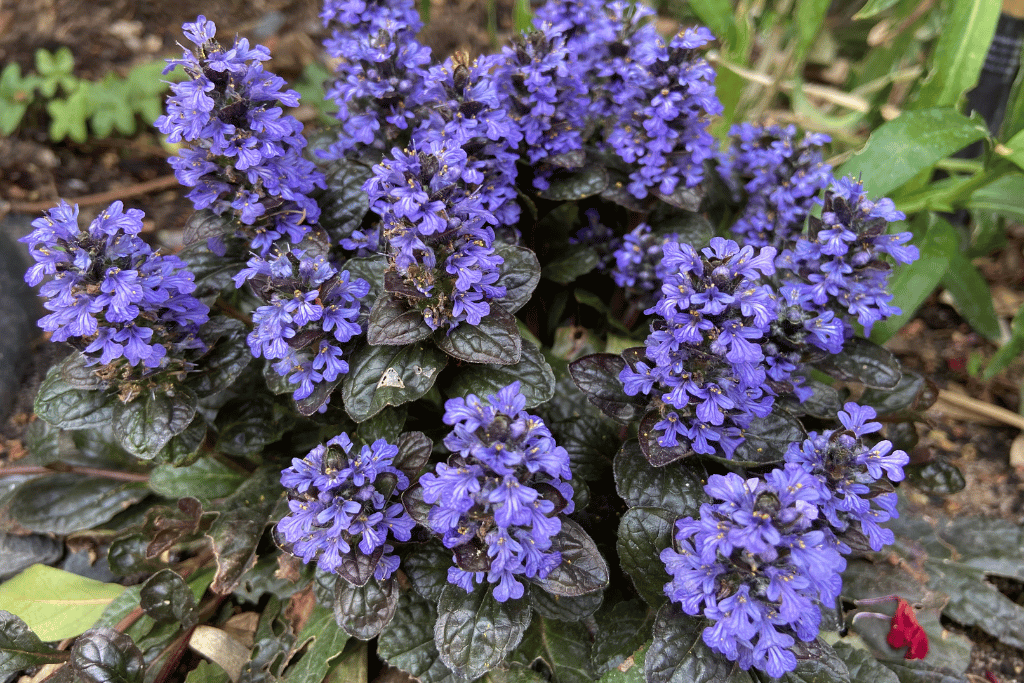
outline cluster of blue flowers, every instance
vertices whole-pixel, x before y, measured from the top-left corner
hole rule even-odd
[[[665,593],[689,615],[702,615],[714,622],[703,630],[703,641],[713,650],[738,663],[742,669],[759,668],[776,678],[796,668],[796,658],[791,649],[796,639],[811,641],[818,637],[821,614],[815,602],[833,606],[841,589],[840,575],[846,563],[825,532],[815,527],[822,490],[817,479],[794,464],[759,478],[745,479],[736,473],[710,476],[704,492],[719,502],[702,504],[699,519],[688,517],[676,521],[676,547],[663,550],[660,556],[673,580],[665,585]]]
[[[474,582],[495,584],[493,596],[500,602],[524,596],[524,579],[545,578],[561,561],[560,552],[550,550],[553,536],[562,529],[558,513],[571,513],[574,508],[568,455],[564,448],[556,445],[549,429],[539,417],[527,413],[518,381],[482,401],[472,394],[446,401],[443,422],[454,427],[443,443],[453,452],[447,463],[439,463],[434,473],[425,473],[420,479],[424,500],[432,505],[428,520],[433,531],[443,535],[443,545],[453,550],[454,567],[448,569],[448,581],[471,592]]]
[[[668,266],[664,258],[664,245],[669,242],[682,243],[678,233],[665,234],[653,233],[650,225],[642,222],[624,236],[613,253],[615,264],[611,272],[613,279],[618,286],[626,288],[628,296],[642,306],[649,307],[653,305],[660,299],[662,283],[668,274]]]
[[[809,218],[809,234],[797,237],[793,246],[780,251],[776,265],[783,273],[784,283],[793,287],[785,296],[794,303],[815,314],[833,311],[846,327],[844,337],[852,337],[852,329],[844,318],[854,315],[869,335],[874,323],[901,312],[899,308],[889,304],[893,297],[887,290],[891,266],[882,256],[887,255],[898,263],[908,264],[920,256],[917,247],[905,244],[912,238],[911,233],[886,234],[888,223],[905,219],[905,215],[897,210],[891,199],[869,200],[861,183],[845,177],[836,180],[826,192],[821,219]]]
[[[348,270],[337,271],[323,256],[309,257],[302,250],[295,249],[266,257],[254,255],[234,278],[237,288],[249,281],[253,291],[267,303],[256,309],[252,316],[254,327],[247,340],[253,356],[277,361],[271,366],[279,375],[298,385],[293,394],[295,401],[308,397],[319,382],[332,382],[349,370],[341,345],[363,331],[357,321],[360,311],[360,301],[369,291],[369,284],[361,278],[352,279]]]
[[[289,514],[280,520],[277,529],[290,551],[307,563],[315,561],[320,570],[337,573],[343,562],[354,559],[360,554],[370,558],[374,567],[374,576],[379,582],[389,578],[400,564],[390,540],[409,541],[415,524],[400,501],[390,502],[393,493],[400,493],[409,487],[408,477],[392,465],[399,448],[381,438],[353,453],[353,444],[346,432],[311,450],[303,459],[292,459],[292,466],[282,472],[281,483],[289,491]]]
[[[137,367],[187,370],[186,351],[207,349],[198,336],[200,326],[208,320],[209,308],[192,295],[196,287],[193,276],[177,256],[155,254],[141,237],[143,212],[135,209],[124,210],[121,201],[114,202],[97,216],[85,230],[79,226],[79,208],[62,201],[45,216],[32,222],[34,230],[19,241],[26,242],[35,263],[28,271],[24,280],[33,287],[50,278],[41,288],[49,314],[40,319],[39,326],[50,333],[52,342],[69,342],[85,354],[89,364],[110,364],[123,358],[129,368]],[[122,379],[132,379],[130,371],[119,374]]]
[[[423,26],[412,2],[367,2],[347,0],[327,0],[320,15],[326,27],[332,28],[332,36],[324,41],[326,52],[337,61],[335,80],[326,95],[339,106],[336,115],[341,124],[337,139],[326,151],[326,157],[341,158],[346,152],[375,149],[382,153],[400,137],[402,143],[408,142],[412,127],[418,122],[418,99],[423,91],[431,56],[430,49],[416,41],[415,34]]]
[[[251,248],[264,255],[275,241],[282,238],[298,244],[321,213],[317,203],[307,195],[317,187],[325,187],[322,174],[301,155],[306,143],[300,122],[283,112],[282,106],[298,106],[299,94],[292,90],[283,91],[284,80],[263,68],[261,62],[271,58],[268,49],[260,45],[251,49],[246,38],[237,38],[227,51],[215,40],[216,26],[200,14],[196,22],[183,24],[185,35],[197,48],[185,51],[182,59],[168,61],[166,73],[181,65],[190,80],[170,85],[174,94],[168,99],[167,114],[158,118],[154,125],[173,142],[189,142],[171,162],[180,184],[193,188],[188,195],[197,209],[208,208],[218,215],[230,211],[245,228],[240,230],[250,241]],[[222,252],[225,245],[215,241],[210,247]]]
[[[474,182],[481,177],[469,167],[469,157],[460,145],[439,146],[434,153],[414,153],[397,149],[373,169],[374,176],[366,183],[372,207],[382,218],[384,234],[390,245],[390,268],[402,277],[405,285],[400,293],[410,304],[422,311],[425,322],[434,330],[446,324],[449,330],[464,321],[476,326],[490,311],[490,300],[505,294],[505,287],[497,284],[503,259],[494,252],[494,224],[498,221],[485,206],[480,186]]]
[[[875,552],[894,540],[893,533],[878,524],[896,516],[896,497],[889,482],[902,481],[909,458],[886,440],[866,447],[863,436],[881,430],[874,410],[851,402],[838,414],[844,429],[810,434],[806,441],[791,444],[786,454],[786,464],[759,479],[730,474],[710,476],[704,492],[719,502],[702,504],[699,519],[688,517],[678,520],[675,547],[665,549],[660,556],[673,580],[665,585],[665,593],[689,615],[702,615],[714,622],[702,632],[706,645],[747,669],[754,666],[777,678],[798,664],[791,648],[797,639],[807,642],[816,639],[821,616],[817,603],[833,606],[842,588],[843,555],[852,552],[845,540],[862,537]]]
[[[717,237],[699,253],[687,244],[667,243],[664,248],[664,264],[667,271],[662,287],[662,297],[646,314],[659,314],[646,341],[646,360],[624,368],[619,375],[627,395],[654,394],[662,419],[654,425],[661,447],[670,448],[683,444],[697,453],[731,455],[743,439],[741,432],[756,417],[766,417],[773,407],[774,396],[765,385],[765,357],[760,344],[776,314],[776,300],[769,285],[757,284],[762,275],[774,274],[775,248],[739,247],[736,242]]]
[[[818,196],[833,180],[830,166],[824,163],[821,148],[831,140],[826,134],[808,133],[797,143],[795,126],[756,126],[745,123],[731,127],[730,134],[734,138],[731,147],[718,157],[718,171],[738,201],[746,199],[744,210],[731,229],[747,244],[757,246],[770,245],[778,248],[801,233],[806,219],[814,205],[819,202]]]

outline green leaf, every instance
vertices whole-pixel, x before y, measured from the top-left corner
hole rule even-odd
[[[324,678],[333,661],[340,656],[349,637],[344,631],[338,628],[331,610],[317,604],[293,645],[295,651],[307,648],[299,662],[287,670],[284,679],[292,683],[320,683]],[[353,683],[363,683],[354,680]]]
[[[253,473],[248,480],[220,505],[220,514],[206,533],[212,542],[217,564],[217,572],[210,589],[221,595],[229,594],[239,583],[243,574],[252,566],[256,558],[256,549],[265,527],[270,521],[270,515],[282,492],[279,485],[280,473],[276,467],[268,466]]]
[[[899,2],[899,0],[868,0],[865,4],[853,17],[854,20],[861,20],[870,18],[888,9]]]
[[[49,131],[50,138],[55,141],[60,141],[67,137],[76,142],[83,143],[88,139],[86,121],[92,112],[92,108],[89,93],[91,84],[86,81],[82,81],[73,93],[65,99],[61,98],[52,99],[47,103],[46,108],[51,120]]]
[[[218,665],[204,660],[199,662],[195,669],[188,672],[185,683],[230,683],[230,679],[227,673]]]
[[[919,173],[964,147],[987,136],[988,132],[983,122],[969,119],[953,109],[936,108],[902,112],[898,117],[882,124],[872,134],[866,146],[836,171],[836,176],[862,177],[865,189],[872,197],[886,196],[913,178]],[[890,291],[898,291],[890,286]]]
[[[543,579],[533,579],[541,588],[553,595],[574,597],[602,590],[608,586],[610,576],[607,564],[597,548],[593,540],[577,522],[563,516],[561,520],[561,529],[552,539],[551,552],[561,552],[562,562]]]
[[[65,550],[64,544],[47,535],[37,534],[16,535],[0,529],[0,577],[13,575],[34,564],[53,564],[59,561],[64,555]]]
[[[929,579],[929,587],[949,595],[949,602],[943,610],[944,615],[960,624],[977,627],[1005,644],[1018,649],[1024,648],[1024,608],[1003,595],[996,587],[985,581],[984,572],[956,562],[931,560],[926,562]]]
[[[394,443],[398,447],[398,452],[394,458],[393,463],[394,467],[405,473],[411,479],[415,479],[428,462],[433,450],[433,441],[422,432],[412,431],[401,434]]]
[[[844,642],[838,642],[833,647],[834,651],[847,667],[851,683],[899,683],[899,679],[893,671],[879,662],[866,650],[854,647]]]
[[[124,448],[141,459],[152,459],[165,447],[172,437],[183,432],[194,419],[198,405],[197,398],[191,390],[179,386],[173,393],[152,389],[126,404],[119,401],[115,404],[113,415],[114,431]]]
[[[92,114],[90,120],[92,131],[97,138],[105,138],[110,136],[115,128],[123,135],[133,135],[136,130],[135,111],[132,104],[131,93],[125,80],[112,73],[107,73],[101,81],[94,82],[89,91]]]
[[[938,495],[951,495],[962,491],[966,486],[966,480],[957,466],[940,457],[927,463],[922,464],[908,465],[905,469],[907,481],[923,492]]]
[[[538,615],[533,619],[518,648],[516,655],[524,665],[535,667],[538,660],[543,661],[551,675],[551,683],[590,683],[594,678],[594,673],[590,667],[591,640],[587,629],[578,623],[553,622]]]
[[[436,541],[432,540],[425,544],[415,546],[409,554],[402,559],[402,568],[410,580],[415,591],[434,604],[439,598],[444,586],[448,584],[447,577],[447,569],[453,565],[452,551],[445,548]]]
[[[86,632],[77,640],[72,648],[69,665],[76,683],[142,683],[145,665],[142,652],[129,635],[107,628],[96,628]]]
[[[348,259],[344,264],[342,269],[349,271],[353,279],[358,277],[368,282],[370,286],[369,293],[363,298],[364,302],[376,301],[384,290],[384,273],[387,266],[386,258],[382,255],[376,255],[371,257],[363,257]]]
[[[824,20],[830,5],[830,0],[797,0],[796,7],[797,40],[795,48],[795,58],[797,63],[802,64],[807,52],[814,42],[822,32]]]
[[[930,62],[930,72],[910,106],[915,109],[926,107],[953,107],[957,105],[964,92],[976,85],[992,39],[1000,12],[999,5],[985,0],[953,0],[950,4]]]
[[[645,659],[645,672],[648,683],[709,683],[727,680],[733,665],[722,655],[714,652],[703,642],[702,633],[706,623],[703,619],[683,614],[677,604],[666,604],[660,610],[654,623],[653,640]]]
[[[650,639],[647,641],[620,664],[606,673],[599,679],[599,683],[646,683],[645,668],[646,655],[651,643]],[[729,683],[733,683],[730,679]]]
[[[612,354],[593,354],[576,360],[569,364],[569,371],[577,387],[587,396],[588,400],[599,408],[608,416],[622,423],[628,423],[642,416],[649,399],[645,395],[629,396],[625,394],[619,374],[627,366],[621,356]]]
[[[596,615],[597,629],[594,636],[592,659],[594,669],[599,676],[622,665],[630,655],[636,651],[650,636],[652,623],[646,604],[642,601],[634,599],[617,603],[610,609],[603,609]]]
[[[398,598],[398,589],[393,578],[380,582],[375,578],[371,578],[362,586],[355,586],[339,576],[335,584],[334,607],[334,616],[337,623],[348,634],[361,640],[368,640],[378,635],[381,631],[392,619],[396,611]]]
[[[639,424],[638,433],[639,445],[644,456],[654,467],[662,467],[695,454],[686,438],[679,439],[677,445],[668,447],[662,446],[659,441],[660,437],[664,435],[664,430],[657,428],[657,424],[663,419],[660,411],[652,410],[645,414]]]
[[[247,457],[262,452],[265,447],[279,440],[289,426],[283,418],[284,411],[272,397],[264,393],[250,393],[232,399],[225,403],[218,412],[215,425],[217,433],[216,447],[218,451],[230,455]]]
[[[937,397],[937,390],[935,385],[918,372],[911,370],[904,370],[899,382],[895,387],[888,389],[867,389],[856,402],[875,408],[879,415],[890,416],[909,416],[913,412],[920,412],[926,410],[934,401]]]
[[[209,322],[203,325],[200,335],[210,349],[198,362],[198,367],[189,374],[187,385],[201,398],[226,389],[234,383],[254,358],[246,342],[247,330],[240,320],[215,315]]]
[[[567,622],[577,622],[595,613],[603,603],[604,597],[604,591],[599,591],[579,596],[566,596],[552,595],[543,590],[532,590],[531,595],[531,603],[534,609],[542,617]]]
[[[40,418],[57,427],[70,430],[78,430],[91,428],[111,423],[115,404],[116,398],[99,389],[86,389],[78,388],[63,376],[66,367],[70,373],[72,365],[80,361],[73,355],[50,368],[40,387],[34,403],[34,411]]]
[[[550,261],[544,266],[542,273],[544,277],[559,284],[565,285],[590,272],[600,264],[600,257],[595,248],[587,246],[581,246],[564,257]]]
[[[692,0],[688,4],[689,8],[713,33],[720,40],[730,40],[729,35],[735,31],[735,20],[733,16],[733,5],[727,0]]]
[[[614,460],[614,475],[617,493],[631,507],[657,507],[672,513],[677,517],[699,516],[699,506],[708,499],[703,491],[702,477],[707,476],[699,462],[692,459],[657,468],[648,463],[635,439],[624,443]]]
[[[54,641],[76,636],[83,633],[97,621],[108,604],[126,589],[121,585],[104,583],[37,563],[0,585],[0,609],[18,616],[41,640]]]
[[[520,381],[520,390],[526,399],[526,408],[529,409],[544,403],[551,399],[555,390],[555,378],[552,370],[537,347],[529,341],[523,341],[521,360],[513,365],[499,365],[493,364],[469,366],[457,375],[449,386],[447,393],[452,396],[462,397],[472,393],[480,397],[491,395],[515,381]]]
[[[22,619],[8,611],[0,610],[0,677],[9,678],[12,674],[29,667],[60,663],[67,660],[68,654],[43,643]],[[4,586],[0,586],[1,593]]]
[[[143,499],[149,493],[146,484],[139,482],[124,482],[98,477],[84,476],[72,473],[55,473],[30,480],[19,487],[11,498],[9,514],[19,524],[29,530],[43,533],[66,534],[91,528],[109,520],[129,506]]]
[[[180,575],[169,569],[163,569],[150,577],[142,586],[140,594],[140,605],[147,615],[157,622],[166,622],[179,624],[185,629],[191,629],[198,621],[195,598],[192,591]]]
[[[493,300],[497,304],[510,313],[514,313],[524,306],[530,299],[534,290],[539,282],[541,273],[541,268],[536,255],[532,250],[524,247],[497,243],[494,248],[496,254],[505,259],[501,267],[501,275],[498,282],[506,288],[506,294]]]
[[[666,601],[664,586],[670,579],[660,558],[660,554],[664,549],[672,547],[674,532],[675,514],[659,508],[637,507],[627,510],[620,520],[616,547],[622,568],[631,578],[639,594],[653,607]]]
[[[425,339],[434,331],[425,323],[422,311],[409,307],[401,300],[384,293],[375,302],[370,312],[367,331],[367,342],[372,345],[404,346]]]
[[[378,439],[382,438],[390,443],[395,444],[401,434],[407,418],[408,412],[405,406],[399,407],[387,407],[373,417],[357,425],[356,433],[366,444],[370,444]],[[401,449],[396,459],[402,458]],[[398,468],[404,470],[404,466]]]
[[[881,343],[891,338],[914,314],[923,301],[928,297],[950,269],[950,265],[959,251],[959,234],[944,218],[929,214],[922,214],[914,226],[929,224],[923,236],[915,238],[912,243],[919,247],[920,258],[913,263],[900,266],[891,279],[887,290],[895,294],[891,304],[900,308],[902,313],[876,323],[872,331],[871,340]]]
[[[447,334],[443,329],[435,333],[435,340],[439,348],[456,359],[470,363],[511,365],[520,361],[522,350],[522,340],[515,317],[500,306],[492,302],[489,315],[483,318],[478,326],[464,322]]]
[[[388,405],[398,406],[423,396],[432,387],[437,376],[447,363],[447,356],[428,342],[422,342],[402,347],[380,346],[365,346],[357,350],[349,360],[350,369],[342,384],[342,392],[345,410],[357,422],[361,422],[375,415]]]
[[[1011,332],[1009,340],[998,349],[983,372],[982,378],[986,380],[990,379],[1008,366],[1017,357],[1024,351],[1024,304],[1018,310],[1011,323]]]
[[[764,464],[781,462],[790,443],[804,440],[806,433],[801,423],[790,414],[777,409],[764,418],[755,418],[744,432],[745,439],[736,449],[732,459],[737,463],[744,462]]]
[[[618,435],[620,426],[607,417],[582,394],[564,370],[555,385],[555,394],[550,401],[538,407],[537,411],[551,431],[557,444],[567,449],[574,478],[590,479],[600,477],[609,467],[620,442]]]
[[[607,171],[602,166],[588,166],[581,169],[573,170],[556,169],[549,180],[550,184],[548,189],[538,192],[539,197],[556,201],[576,201],[603,192],[610,182]]]
[[[442,661],[434,640],[434,625],[437,618],[436,601],[424,599],[414,591],[404,591],[400,597],[394,618],[382,631],[378,639],[378,654],[389,664],[406,672],[423,683],[455,683],[456,679]],[[455,587],[445,583],[448,588]]]
[[[531,618],[532,613],[528,596],[499,602],[493,596],[493,587],[489,584],[477,586],[471,594],[449,583],[443,590],[438,603],[438,617],[434,627],[434,640],[442,662],[458,675],[468,679],[473,679],[497,667],[520,642]]]
[[[892,389],[897,385],[902,375],[901,366],[890,352],[872,341],[856,336],[847,341],[841,353],[829,356],[814,365],[839,380],[860,382],[868,387],[880,389]]]
[[[363,184],[372,175],[368,166],[347,158],[330,161],[327,166],[320,169],[324,174],[327,188],[314,196],[321,211],[318,221],[328,232],[335,243],[351,235],[354,230],[358,229],[369,208],[368,196],[362,189]]]

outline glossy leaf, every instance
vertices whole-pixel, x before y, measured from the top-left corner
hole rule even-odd
[[[926,564],[929,576],[929,587],[947,594],[951,599],[942,612],[949,618],[963,625],[976,626],[1005,644],[1018,649],[1024,648],[1024,608],[1003,595],[996,587],[986,581],[983,571],[955,562],[930,561]]]
[[[482,398],[495,393],[515,381],[520,381],[520,390],[526,399],[526,408],[531,409],[550,400],[555,392],[555,376],[540,350],[531,342],[523,340],[521,360],[513,365],[472,365],[464,369],[457,375],[448,388],[448,395],[461,397],[472,393]]]
[[[948,5],[947,14],[930,62],[930,75],[925,79],[917,96],[911,103],[911,108],[930,107],[953,107],[957,105],[963,93],[976,85],[992,39],[1000,12],[997,4],[983,0],[955,0]]]
[[[384,290],[384,275],[387,265],[386,259],[382,254],[369,257],[361,257],[348,259],[343,266],[343,270],[347,270],[353,278],[361,278],[369,283],[370,289],[367,295],[363,298],[363,302],[375,302]]]
[[[609,609],[603,609],[596,615],[597,629],[595,633],[592,654],[593,667],[598,676],[610,671],[619,667],[650,637],[652,622],[648,614],[648,606],[642,601],[634,599],[617,603]]]
[[[495,253],[504,259],[501,269],[499,283],[506,288],[506,294],[493,300],[497,304],[510,313],[514,313],[524,306],[530,299],[540,279],[541,269],[539,262],[535,253],[528,248],[497,243],[495,243]]]
[[[433,442],[422,432],[414,431],[401,434],[395,441],[398,451],[393,461],[393,465],[411,478],[415,478],[427,463],[433,450]]]
[[[326,190],[316,193],[317,204],[321,210],[318,221],[330,234],[335,242],[350,235],[353,231],[358,229],[369,207],[368,195],[362,188],[363,183],[372,175],[368,167],[349,158],[333,159],[321,169],[325,176]]]
[[[735,463],[746,462],[764,464],[781,462],[790,443],[804,440],[806,433],[800,422],[791,415],[777,409],[764,418],[755,418],[744,432],[745,439],[736,449],[732,459]]]
[[[621,664],[607,672],[599,679],[599,683],[646,683],[645,668],[646,655],[651,643],[650,639],[625,659]]]
[[[988,132],[983,122],[969,119],[952,108],[935,108],[902,112],[898,117],[882,124],[872,133],[866,147],[837,169],[836,174],[863,179],[865,189],[871,197],[887,196],[919,173],[964,147],[987,136]]]
[[[530,621],[532,613],[528,596],[499,602],[493,597],[491,584],[478,585],[471,594],[456,585],[445,585],[438,603],[438,617],[434,627],[434,641],[443,663],[455,673],[467,679],[473,679],[496,667],[519,644]]]
[[[923,301],[927,298],[948,272],[951,264],[959,251],[959,233],[945,219],[933,216],[923,236],[911,241],[919,248],[920,258],[911,264],[900,266],[891,278],[888,290],[894,294],[892,305],[900,307],[902,313],[877,323],[872,329],[871,339],[880,344],[890,338],[909,321]],[[927,221],[928,214],[922,214],[922,221]]]
[[[51,367],[40,387],[34,403],[34,412],[42,419],[53,425],[64,429],[75,430],[91,428],[110,423],[117,399],[102,389],[90,390],[77,388],[63,377],[64,363]]]
[[[145,665],[142,653],[130,636],[116,631],[110,628],[96,628],[86,632],[77,640],[72,648],[68,667],[73,671],[75,683],[142,683]]]
[[[125,482],[99,477],[84,476],[71,473],[58,473],[35,478],[21,485],[12,495],[9,515],[24,528],[41,533],[66,534],[91,528],[109,520],[127,507],[148,495],[148,488],[142,482]]]
[[[640,422],[638,433],[639,444],[642,453],[649,463],[655,467],[662,467],[688,457],[695,454],[685,439],[679,439],[677,445],[668,447],[662,446],[658,440],[664,435],[664,430],[656,426],[662,419],[661,413],[653,410],[646,413]]]
[[[574,476],[589,479],[600,477],[609,468],[620,441],[619,436],[620,426],[602,413],[576,386],[569,375],[563,371],[555,383],[555,393],[551,400],[537,408],[537,412],[551,431],[557,444],[566,449]]]
[[[11,612],[0,609],[0,675],[6,679],[18,671],[31,667],[59,663],[67,660],[68,654],[43,643],[24,621]]]
[[[842,409],[842,402],[836,389],[811,377],[807,377],[803,386],[811,390],[813,394],[802,402],[798,402],[793,396],[789,400],[784,402],[777,399],[777,403],[785,406],[787,410],[796,415],[808,415],[822,419],[834,419],[837,411]]]
[[[434,625],[437,619],[436,601],[425,599],[413,591],[404,591],[399,599],[394,619],[382,631],[378,639],[378,655],[391,665],[405,671],[423,683],[456,683],[452,673],[443,663],[434,641]]]
[[[335,584],[334,607],[334,616],[337,623],[346,633],[361,640],[368,640],[376,636],[392,619],[396,611],[399,592],[393,577],[381,582],[373,577],[362,586],[356,586],[339,577]]]
[[[402,568],[408,577],[414,590],[426,599],[434,603],[439,599],[444,586],[448,585],[447,576],[447,569],[453,565],[452,551],[445,548],[434,540],[425,544],[414,546],[411,552],[402,559]]]
[[[217,563],[217,574],[210,588],[215,592],[222,595],[229,593],[237,586],[242,576],[255,562],[257,546],[282,490],[279,483],[280,473],[273,466],[255,471],[236,492],[224,500],[220,507],[220,514],[206,533],[212,541]]]
[[[198,404],[196,395],[189,389],[181,387],[172,392],[152,390],[137,397],[129,403],[116,402],[113,414],[114,431],[124,448],[141,459],[153,459],[175,435],[182,433],[189,425],[195,416]]]
[[[874,342],[855,336],[847,341],[841,354],[832,355],[817,363],[816,367],[840,380],[859,382],[870,388],[883,389],[892,389],[897,385],[902,375],[900,364],[891,353]]]
[[[361,422],[373,416],[389,405],[398,406],[420,397],[432,387],[437,376],[447,363],[447,357],[428,342],[422,342],[402,347],[380,346],[365,346],[357,350],[349,360],[350,369],[342,384],[342,392],[345,409],[354,420]]]
[[[866,389],[857,402],[875,408],[879,415],[888,416],[895,416],[908,415],[913,412],[923,412],[932,404],[937,396],[937,392],[933,384],[918,372],[911,370],[904,370],[899,382],[895,387],[888,389]]]
[[[216,450],[229,455],[246,457],[261,453],[264,447],[279,440],[289,425],[282,419],[284,411],[275,400],[265,393],[251,393],[228,400],[218,411],[215,425],[217,433]]]
[[[369,445],[378,439],[382,438],[391,443],[395,443],[403,429],[408,415],[406,406],[387,407],[373,417],[359,424],[356,429],[357,436]]]
[[[701,480],[706,474],[696,461],[690,460],[657,468],[648,463],[635,439],[624,443],[614,460],[614,473],[616,489],[620,497],[631,507],[657,507],[669,511],[678,517],[698,516],[699,505],[707,500]]]
[[[564,257],[545,263],[542,273],[544,277],[559,284],[565,285],[590,272],[600,264],[600,256],[593,247],[580,246]]]
[[[58,561],[64,554],[64,545],[48,535],[36,534],[18,535],[0,530],[0,581],[27,568],[34,564],[52,564]]]
[[[108,604],[125,590],[123,586],[105,583],[43,565],[36,564],[0,585],[0,609],[16,615],[42,640],[53,641],[76,636],[83,633],[93,625],[101,615]]]
[[[207,456],[186,467],[177,467],[169,465],[161,465],[154,469],[150,476],[149,485],[154,492],[165,497],[175,499],[191,496],[204,501],[226,497],[235,491],[244,480],[245,475],[213,458]]]
[[[627,510],[620,520],[616,547],[622,569],[630,576],[637,591],[649,605],[656,606],[666,601],[664,586],[670,579],[660,558],[661,551],[673,545],[675,514],[659,508],[636,507]]]
[[[838,642],[833,647],[834,651],[847,667],[851,683],[899,683],[899,679],[894,672],[874,658],[867,650],[853,647],[845,642]]]
[[[578,523],[566,517],[561,517],[562,528],[552,539],[551,551],[561,552],[562,562],[543,579],[534,579],[543,590],[553,595],[574,597],[601,590],[608,586],[610,574],[608,566],[593,540]]]
[[[336,623],[331,610],[317,604],[296,639],[294,649],[307,648],[297,664],[287,670],[285,680],[294,683],[321,683],[334,661],[340,656],[349,637]]]
[[[625,394],[619,374],[627,365],[619,355],[601,353],[583,357],[569,364],[569,371],[578,388],[585,394],[590,401],[610,417],[625,424],[642,416],[649,399],[645,395],[640,395],[631,397]]]
[[[195,599],[191,590],[180,575],[169,569],[163,569],[152,576],[142,585],[140,596],[140,605],[147,615],[158,622],[169,622],[181,624],[182,628],[189,629],[196,625],[198,618]]]
[[[565,170],[557,170],[550,178],[550,188],[537,193],[543,198],[558,201],[576,201],[602,192],[609,184],[608,174],[602,166],[589,166],[581,169],[569,171]]]
[[[422,311],[407,306],[399,299],[386,293],[378,297],[370,312],[367,330],[367,342],[372,345],[402,346],[422,340],[429,336],[433,331],[424,321]]]
[[[531,595],[531,603],[537,614],[546,618],[566,622],[577,622],[595,613],[602,605],[604,598],[604,591],[599,591],[574,597],[566,596],[552,595],[543,590],[532,590]]]
[[[520,361],[522,350],[522,339],[514,316],[506,311],[499,305],[492,303],[489,314],[481,320],[480,325],[471,325],[464,322],[449,333],[441,329],[435,333],[435,340],[439,348],[456,359],[470,363],[510,365]]]
[[[519,646],[516,655],[524,664],[536,667],[538,660],[542,661],[551,675],[551,683],[590,683],[595,677],[590,665],[591,644],[589,632],[582,624],[552,621],[538,615],[534,617]]]
[[[702,619],[684,614],[676,604],[666,604],[660,610],[654,623],[653,640],[645,659],[645,672],[648,683],[713,683],[727,679],[734,664],[721,655],[714,652],[703,642],[702,632],[707,623]]]

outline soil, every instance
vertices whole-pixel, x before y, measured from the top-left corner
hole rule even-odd
[[[183,0],[155,3],[144,0],[23,0],[0,4],[0,64],[18,62],[23,72],[33,69],[35,50],[69,46],[75,57],[75,74],[94,80],[113,70],[122,74],[135,65],[179,54],[180,25],[201,13],[217,22],[220,36],[242,34],[271,48],[273,60],[267,67],[292,81],[308,63],[323,58],[317,48],[325,32],[318,17],[321,3],[314,0]],[[85,220],[112,200],[124,196],[128,205],[145,210],[147,235],[155,245],[175,248],[185,218],[192,208],[178,188],[167,183],[155,191],[138,192],[139,186],[168,177],[167,152],[154,132],[142,132],[131,139],[113,138],[80,144],[49,142],[44,121],[27,119],[13,136],[0,140],[0,214],[25,214],[23,225],[57,202],[111,192],[81,208]],[[967,487],[951,496],[934,496],[908,487],[911,501],[926,513],[1000,517],[1020,523],[1024,515],[1024,458],[1009,456],[1020,428],[939,402],[919,427],[921,439],[911,456],[916,463],[942,457],[959,467]],[[1020,408],[1024,363],[1019,359],[991,380],[981,380],[980,372],[997,347],[970,328],[941,291],[926,302],[918,314],[888,345],[906,366],[920,371],[944,390],[1017,413]],[[488,34],[485,0],[432,0],[430,24],[421,37],[439,56],[461,50],[473,55],[490,50],[493,37],[500,45],[512,30],[511,0],[498,3],[496,35]],[[1008,322],[1024,301],[1024,226],[1010,225],[1007,244],[1000,251],[975,261],[990,283],[999,319]],[[1024,682],[1024,653],[1000,644],[976,629],[963,630],[951,623],[948,628],[965,632],[975,643],[969,675],[974,681]],[[20,438],[31,417],[31,404],[38,382],[59,351],[46,342],[38,342],[21,397],[12,417],[0,429],[0,455],[15,460],[24,453]],[[998,580],[995,585],[1019,604],[1024,604],[1024,588],[1015,581]]]

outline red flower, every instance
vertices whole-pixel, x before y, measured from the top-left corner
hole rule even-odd
[[[926,633],[917,620],[914,610],[907,601],[901,598],[897,598],[898,602],[897,610],[891,621],[891,629],[887,638],[888,644],[894,648],[909,646],[904,659],[923,659],[928,655],[929,645]]]

